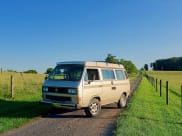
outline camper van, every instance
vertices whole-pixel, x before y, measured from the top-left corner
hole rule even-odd
[[[123,65],[119,64],[115,64],[104,62],[80,62],[75,61],[71,62],[59,62],[52,72],[48,76],[43,84],[42,89],[42,103],[57,104],[66,107],[73,107],[77,109],[83,108],[87,116],[93,117],[98,115],[101,109],[101,106],[106,105],[112,103],[116,103],[119,108],[125,107],[127,103],[127,99],[130,94],[130,82],[126,71]]]

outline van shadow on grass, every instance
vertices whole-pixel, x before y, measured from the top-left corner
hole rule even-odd
[[[66,109],[60,108],[56,108],[53,106],[52,105],[40,104],[39,101],[22,101],[6,100],[0,99],[0,117],[3,118],[26,118],[30,119],[36,117],[44,117],[49,115],[58,113],[60,114],[68,112],[70,112],[71,111]]]

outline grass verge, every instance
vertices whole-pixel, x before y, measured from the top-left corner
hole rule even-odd
[[[32,119],[36,117],[40,117],[45,114],[52,109],[52,107],[47,105],[41,105],[37,102],[39,101],[22,101],[4,100],[0,99],[0,133],[4,132],[13,128],[16,128],[28,122]]]
[[[52,109],[52,106],[48,105],[40,105],[39,102],[41,99],[41,88],[45,75],[35,74],[31,74],[13,73],[5,72],[0,74],[0,133],[4,132],[13,128],[16,128],[28,122],[34,118],[39,117],[46,114],[46,113]],[[14,83],[15,96],[14,98],[10,98],[10,90],[9,92],[10,84],[10,76],[13,75],[14,77]]]
[[[165,105],[164,99],[159,97],[155,90],[149,83],[146,79],[144,77],[140,85],[134,94],[133,97],[129,103],[128,108],[123,112],[121,114],[117,122],[117,127],[113,134],[116,136],[124,135],[127,136],[137,136],[135,135],[142,136],[171,136],[173,135],[177,136],[181,136],[182,132],[182,109],[177,106],[169,106]]]

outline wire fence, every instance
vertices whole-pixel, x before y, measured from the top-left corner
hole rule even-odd
[[[13,72],[2,72],[2,74],[0,74],[0,97],[5,98],[19,98],[27,95],[28,96],[36,94],[41,91],[42,83],[44,79],[45,75],[41,74],[28,74]]]
[[[179,102],[181,106],[180,106],[182,109],[182,85],[178,88],[180,88],[180,92],[169,87],[170,82],[169,81],[165,81],[165,82],[156,78],[153,77],[149,75],[146,74],[144,75],[154,88],[155,88],[156,92],[159,92],[159,96],[162,97],[164,94],[165,96],[165,101],[166,105],[170,105],[174,104],[175,105],[180,105],[178,104]],[[175,98],[174,97],[178,99],[173,99],[171,98]],[[179,101],[180,99],[180,103]]]

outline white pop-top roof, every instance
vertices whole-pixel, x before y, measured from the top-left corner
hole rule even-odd
[[[57,65],[66,64],[82,64],[88,67],[95,67],[110,68],[122,68],[123,70],[124,66],[121,64],[116,64],[104,62],[90,61],[66,61],[64,62],[58,62]]]

